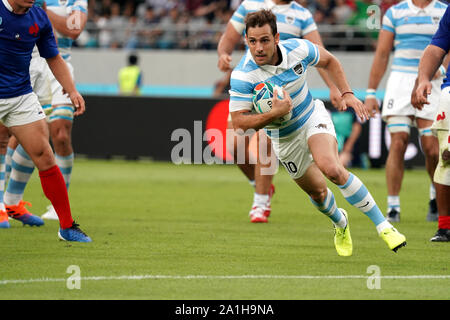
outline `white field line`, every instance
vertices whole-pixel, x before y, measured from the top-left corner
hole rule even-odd
[[[147,280],[158,279],[181,280],[193,280],[198,279],[215,280],[250,279],[286,279],[290,280],[295,279],[310,279],[314,280],[331,279],[367,279],[369,278],[374,279],[450,279],[450,275],[388,275],[382,276],[350,275],[324,275],[320,276],[308,275],[124,275],[122,276],[102,276],[80,277],[79,280],[84,281],[98,281],[121,280]],[[40,278],[36,279],[0,280],[0,285],[15,284],[26,284],[52,282],[66,282],[68,278]]]

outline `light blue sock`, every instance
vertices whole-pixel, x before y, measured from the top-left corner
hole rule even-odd
[[[67,190],[69,189],[70,181],[73,165],[74,159],[74,155],[73,153],[67,156],[61,156],[55,153],[55,161],[59,168],[62,174],[65,181]]]
[[[4,196],[4,200],[6,204],[10,205],[14,205],[18,204],[23,197],[24,192],[27,184],[33,172],[34,168],[34,164],[21,145],[18,145],[12,157],[11,172],[9,181]]]
[[[350,175],[347,181],[344,185],[339,186],[341,192],[347,201],[353,206],[357,208],[370,218],[371,221],[377,226],[384,226],[385,218],[371,195],[368,190],[359,178],[350,173]]]
[[[0,210],[1,210],[5,211],[5,207],[3,201],[4,192],[5,184],[5,155],[0,155]]]
[[[15,150],[9,147],[7,147],[7,151],[5,159],[5,183],[9,180],[10,172],[11,174],[11,169],[12,157]]]
[[[323,203],[320,204],[316,202],[311,198],[310,199],[314,206],[316,206],[319,211],[320,211],[327,216],[332,220],[334,224],[342,228],[344,228],[345,227],[347,222],[344,216],[338,208],[335,199],[334,195],[331,190],[327,187],[327,194]]]

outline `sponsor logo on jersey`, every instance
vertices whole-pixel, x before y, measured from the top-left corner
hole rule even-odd
[[[293,67],[293,70],[295,74],[300,75],[303,73],[303,66],[301,62],[299,63]]]

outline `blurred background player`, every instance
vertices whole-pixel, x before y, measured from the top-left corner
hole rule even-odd
[[[277,24],[281,39],[304,38],[316,44],[324,46],[310,11],[294,1],[270,0],[263,0],[257,1],[245,0],[240,5],[227,24],[226,29],[219,42],[217,50],[218,56],[218,68],[225,73],[231,69],[231,55],[235,47],[245,34],[244,18],[248,13],[263,9],[271,10],[277,16]],[[234,130],[227,130],[227,141],[228,151],[233,155],[238,166],[255,188],[253,204],[249,214],[252,222],[268,222],[267,218],[271,212],[271,198],[276,188],[272,185],[273,174],[262,173],[264,168],[272,172],[273,162],[277,160],[272,157],[272,152],[270,140],[263,131],[259,131],[257,138],[258,144],[266,142],[267,158],[263,160],[258,153],[256,164],[251,163],[248,149],[250,139],[238,139]],[[341,99],[339,91],[323,70],[318,70],[322,78],[330,89],[330,99],[334,106],[338,106]],[[237,158],[238,150],[246,150],[245,163],[238,163]],[[228,129],[234,129],[229,116],[228,123]],[[239,142],[246,144],[239,146]]]
[[[50,74],[50,81],[52,93],[52,98],[50,112],[48,116],[48,121],[50,132],[50,137],[54,148],[56,163],[60,169],[63,175],[67,189],[69,188],[74,158],[71,139],[71,135],[74,111],[74,107],[69,97],[63,92],[63,88],[52,74]],[[58,48],[62,57],[67,65],[73,78],[73,68],[70,62],[72,41],[78,37],[84,28],[87,20],[87,0],[74,0],[64,1],[50,0],[45,2],[45,8],[48,16],[56,33]],[[22,201],[24,191],[27,183],[33,171],[33,165],[31,160],[19,147],[14,153],[19,153],[11,157],[15,159],[15,165],[11,167],[11,183],[7,187],[5,194],[5,202],[7,205],[7,209],[10,214],[30,214],[25,206],[29,202]],[[57,220],[58,216],[51,204],[42,216],[45,219]],[[10,146],[13,147],[12,142]]]
[[[430,41],[437,29],[439,20],[443,16],[447,5],[439,1],[433,0],[405,0],[389,8],[384,15],[370,74],[365,105],[373,112],[379,112],[379,106],[374,94],[386,70],[392,48],[395,46],[394,58],[383,101],[382,118],[386,123],[391,139],[390,149],[386,163],[387,205],[387,219],[392,222],[400,222],[400,193],[404,172],[404,157],[410,134],[411,126],[417,126],[422,150],[425,156],[426,169],[432,181],[433,176],[438,160],[438,141],[432,134],[430,128],[436,114],[439,96],[439,88],[443,75],[441,71],[437,72],[433,81],[433,90],[430,97],[431,107],[423,110],[416,110],[411,104],[411,94],[417,74],[418,63],[423,51]],[[429,209],[427,216],[428,222],[437,220],[434,185],[431,180]]]
[[[344,111],[331,110],[331,116],[335,129],[338,146],[339,159],[342,165],[347,168],[348,167],[362,166],[361,156],[358,143],[362,130],[362,124],[352,109],[348,109]]]
[[[128,65],[120,69],[118,74],[118,78],[120,94],[125,95],[140,95],[140,90],[142,83],[142,71],[138,65],[138,56],[135,54],[130,54],[128,57]]]
[[[32,52],[34,45],[38,46],[40,55],[45,58],[52,72],[64,88],[76,110],[73,114],[78,115],[84,113],[85,109],[84,100],[77,90],[66,64],[59,53],[52,30],[52,26],[46,14],[41,8],[33,7],[33,2],[25,0],[3,0],[0,4],[0,15],[2,19],[2,27],[7,30],[0,39],[0,104],[2,105],[0,117],[3,123],[17,139],[38,169],[43,191],[45,195],[54,206],[60,221],[59,238],[67,241],[88,242],[92,241],[79,227],[72,218],[69,199],[62,174],[55,162],[55,158],[49,142],[48,128],[45,120],[45,114],[31,86],[29,69]]]
[[[322,101],[313,99],[309,91],[306,79],[308,68],[314,66],[322,68],[329,74],[342,94],[341,109],[352,107],[361,119],[369,119],[369,114],[363,103],[355,97],[346,78],[340,62],[325,49],[306,40],[292,39],[281,41],[277,31],[276,18],[269,10],[262,10],[247,15],[245,20],[246,24],[246,38],[249,49],[233,72],[231,77],[230,108],[233,124],[237,128],[245,131],[251,128],[256,130],[264,128],[271,139],[274,151],[281,162],[291,164],[285,167],[291,177],[309,196],[314,206],[332,220],[335,230],[334,242],[338,254],[342,256],[352,256],[352,243],[346,211],[338,208],[333,193],[327,186],[324,176],[339,187],[342,194],[349,203],[370,218],[379,234],[391,250],[396,251],[406,244],[406,238],[395,229],[385,218],[379,209],[370,193],[360,179],[346,170],[338,160],[337,146],[333,123]],[[260,83],[269,80],[274,84],[283,88],[283,100],[274,96],[271,110],[265,113],[251,113],[254,87]],[[274,120],[292,111],[292,119],[280,124],[274,124]]]
[[[439,214],[438,223],[438,231],[430,240],[434,242],[450,242],[450,74],[447,63],[446,77],[443,81],[438,110],[432,128],[433,132],[437,135],[440,147],[439,156],[439,162],[436,168],[433,179],[435,183],[437,204]],[[439,27],[430,44],[425,50],[420,62],[417,83],[417,89],[413,92],[412,99],[413,105],[419,109],[426,108],[430,108],[430,101],[428,98],[432,90],[432,84],[430,81],[443,62],[445,55],[450,51],[450,11],[448,7],[441,21]]]

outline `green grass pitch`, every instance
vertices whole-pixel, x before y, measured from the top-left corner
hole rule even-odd
[[[430,243],[429,239],[437,230],[437,223],[426,222],[429,181],[424,170],[410,170],[405,173],[402,194],[402,221],[395,226],[407,237],[408,245],[395,254],[388,249],[367,217],[349,205],[335,186],[329,183],[339,205],[349,212],[354,251],[352,257],[339,257],[334,249],[332,223],[313,207],[306,196],[281,167],[274,179],[276,192],[272,202],[273,209],[269,224],[251,224],[248,217],[253,191],[236,166],[226,165],[177,165],[165,163],[87,160],[75,161],[70,193],[73,215],[82,228],[94,241],[89,244],[60,242],[57,237],[58,223],[50,220],[40,228],[22,227],[21,222],[11,221],[11,229],[0,229],[0,299],[154,299],[163,300],[192,299],[248,299],[252,300],[307,299],[450,299],[449,244]],[[352,170],[367,186],[383,211],[387,205],[384,170]],[[34,173],[24,199],[33,203],[32,212],[42,214],[48,204],[42,193],[38,177]],[[74,274],[66,272],[71,265],[79,268],[81,279],[79,289],[68,286]],[[370,266],[376,266],[381,278],[371,279]]]

